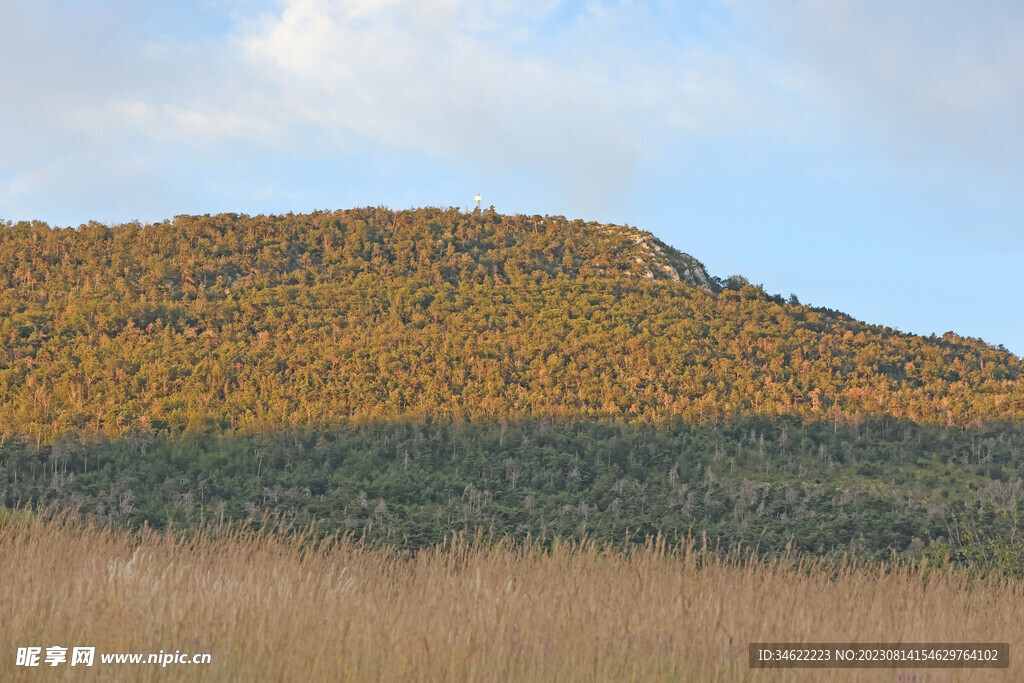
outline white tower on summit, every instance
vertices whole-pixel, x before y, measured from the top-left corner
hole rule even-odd
[[[481,206],[481,198],[482,200],[481,194],[477,193],[475,196],[476,206],[477,210],[480,210]]]

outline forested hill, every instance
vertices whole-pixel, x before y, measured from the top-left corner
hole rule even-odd
[[[0,224],[0,435],[20,434],[43,444],[72,429],[80,433],[269,431],[391,419],[619,419],[658,424],[675,421],[722,422],[747,414],[855,423],[874,414],[946,425],[1024,418],[1024,362],[1001,349],[955,335],[925,338],[866,324],[836,312],[790,304],[734,277],[724,289],[696,260],[633,228],[546,217],[434,209],[403,211],[370,208],[305,215],[180,217],[164,223],[53,229],[42,223]]]

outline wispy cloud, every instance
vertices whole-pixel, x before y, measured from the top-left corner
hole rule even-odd
[[[162,140],[169,127],[142,114],[176,106],[192,110],[204,90],[216,91],[216,58],[209,48],[185,44],[172,51],[165,46],[140,39],[140,23],[147,20],[138,4],[121,0],[109,3],[8,0],[0,5],[0,62],[6,67],[0,71],[0,167],[7,179],[0,191],[3,216],[71,221],[69,213],[80,219],[130,219],[133,212],[154,218],[174,205],[179,192],[166,180],[173,175],[177,150]],[[73,212],[56,210],[56,206],[76,208]]]
[[[728,1],[735,11],[758,36],[759,48],[774,54],[801,84],[808,102],[825,108],[829,120],[847,135],[899,157],[922,173],[935,166],[956,166],[967,163],[1024,181],[1024,120],[1018,113],[1024,109],[1024,9],[1019,3],[1002,0],[970,4],[952,1],[800,0]]]
[[[208,36],[192,43],[153,29],[146,15],[93,5],[68,14],[51,4],[11,0],[0,17],[17,29],[0,51],[6,63],[18,65],[0,77],[0,85],[21,104],[6,111],[0,164],[19,177],[24,191],[40,181],[39,168],[56,161],[92,163],[105,154],[151,158],[154,168],[186,147],[203,154],[218,153],[238,144],[301,156],[343,156],[381,148],[433,158],[478,169],[511,168],[565,188],[577,207],[601,203],[624,187],[635,168],[674,136],[710,129],[721,130],[757,111],[732,59],[695,35],[679,35],[672,5],[638,6],[629,1],[568,3],[551,0],[283,0],[256,14],[234,10],[231,30],[218,41]]]
[[[197,19],[176,34],[169,18],[181,3],[87,2],[69,8],[52,0],[7,0],[0,8],[0,60],[8,67],[0,72],[0,169],[7,178],[5,205],[29,209],[76,177],[79,191],[114,198],[125,180],[154,195],[184,156],[199,160],[253,158],[262,152],[322,160],[371,153],[408,154],[481,173],[500,168],[564,189],[572,211],[587,213],[627,187],[636,170],[694,140],[741,139],[769,147],[788,137],[805,145],[838,140],[881,157],[895,156],[915,172],[946,168],[947,178],[963,172],[962,162],[1019,184],[1024,177],[1024,70],[1024,12],[1008,0],[967,7],[958,2],[886,2],[842,0],[707,0],[694,4],[621,0],[306,0],[186,2],[182,14],[218,8],[220,32],[194,31]]]
[[[621,41],[620,36],[653,17],[629,3],[593,3],[567,11],[556,2],[471,2],[460,0],[397,0],[341,3],[322,0],[286,0],[279,11],[235,36],[248,66],[274,94],[285,114],[278,121],[344,149],[373,143],[473,164],[510,166],[551,177],[592,203],[620,189],[632,171],[651,151],[652,140],[671,132],[719,125],[746,109],[726,56],[709,54],[695,43],[682,48],[666,40],[657,45]]]

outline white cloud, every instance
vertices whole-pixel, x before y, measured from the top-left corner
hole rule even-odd
[[[620,190],[632,171],[669,134],[723,126],[749,110],[726,57],[695,48],[679,49],[666,40],[654,46],[619,37],[650,18],[629,3],[589,4],[550,36],[555,2],[470,2],[462,0],[401,0],[346,2],[319,0],[285,0],[279,12],[249,26],[236,38],[250,69],[273,88],[282,113],[278,124],[302,129],[341,148],[378,144],[474,165],[505,165],[550,177],[591,202]]]
[[[129,160],[139,178],[183,155],[222,159],[243,149],[250,160],[261,151],[322,160],[376,152],[408,153],[478,173],[508,168],[565,190],[574,209],[585,213],[627,187],[635,169],[689,140],[737,138],[769,146],[786,136],[803,142],[841,138],[918,165],[920,156],[948,166],[964,160],[1021,177],[1024,125],[1015,113],[1024,109],[1024,23],[1015,3],[967,7],[951,2],[874,2],[870,0],[721,0],[733,13],[717,11],[715,0],[697,6],[623,0],[279,0],[260,13],[241,0],[219,0],[231,8],[229,34],[196,36],[163,31],[144,5],[88,3],[72,11],[49,0],[7,0],[0,9],[0,24],[8,29],[0,46],[0,86],[6,97],[0,109],[0,168],[13,180],[7,196],[27,196],[60,163],[80,164],[85,183],[109,171],[112,184]]]
[[[540,182],[562,186],[577,207],[602,203],[624,187],[635,167],[674,137],[694,131],[721,130],[759,110],[738,80],[746,77],[726,54],[675,32],[665,8],[616,1],[569,5],[558,0],[280,0],[268,13],[235,13],[230,35],[193,40],[158,30],[142,6],[89,4],[71,12],[46,1],[11,0],[0,11],[0,23],[14,28],[0,47],[0,59],[17,67],[0,74],[0,87],[16,105],[0,112],[0,167],[15,176],[22,196],[41,183],[48,165],[82,164],[83,182],[91,182],[130,157],[143,177],[186,149],[200,157],[230,154],[233,145],[320,158],[375,151],[406,152],[479,171],[516,169]]]
[[[571,66],[531,53],[517,53],[511,44],[489,28],[498,25],[500,8],[487,13],[478,5],[464,16],[462,10],[470,5],[457,0],[332,3],[319,0],[293,0],[255,32],[239,38],[249,65],[270,81],[293,126],[313,127],[339,147],[379,145],[458,160],[516,165],[592,175],[603,166],[615,177],[637,161],[642,151],[613,83],[603,83],[601,74],[580,74]],[[512,26],[522,32],[529,25]]]

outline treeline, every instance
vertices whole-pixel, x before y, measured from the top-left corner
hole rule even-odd
[[[69,509],[114,526],[188,529],[197,525],[262,524],[266,515],[281,523],[303,526],[316,522],[320,534],[343,532],[411,550],[433,544],[455,531],[521,539],[592,538],[617,544],[659,533],[671,540],[687,535],[706,538],[710,547],[731,550],[738,544],[766,553],[853,554],[865,559],[920,558],[929,553],[963,558],[985,538],[1021,539],[1015,512],[1024,494],[1024,425],[1014,424],[960,430],[887,419],[866,421],[856,426],[752,418],[721,427],[686,425],[659,427],[626,423],[528,421],[492,423],[378,423],[325,431],[291,431],[263,436],[197,434],[172,440],[151,432],[135,432],[125,439],[81,441],[62,437],[47,446],[35,447],[20,438],[8,438],[0,448],[0,506]],[[1024,554],[1006,565],[1024,569]]]
[[[262,433],[330,428],[336,424],[398,420],[623,420],[647,424],[721,424],[752,415],[856,425],[872,415],[959,427],[1024,417],[1024,362],[1003,350],[953,335],[930,339],[862,323],[838,312],[791,304],[733,277],[724,288],[695,260],[634,229],[538,216],[502,216],[489,211],[361,209],[308,215],[180,217],[162,224],[54,229],[38,222],[0,225],[0,435],[46,444],[66,434],[115,438],[150,431],[160,435]]]

